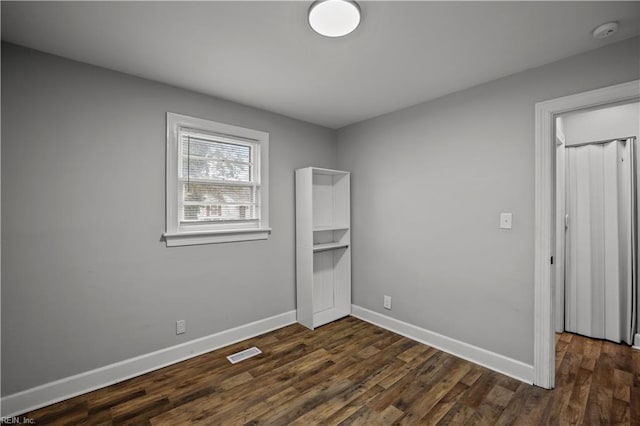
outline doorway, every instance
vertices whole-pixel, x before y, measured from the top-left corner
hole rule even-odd
[[[534,269],[534,384],[551,390],[555,385],[555,268],[554,260],[556,239],[555,230],[555,117],[563,113],[617,103],[637,101],[640,97],[640,79],[629,82],[538,103],[535,106],[535,166],[534,171],[535,185],[534,198],[535,202]]]
[[[569,112],[555,117],[556,163],[556,193],[555,332],[561,333],[566,331],[593,338],[604,339],[617,343],[633,344],[637,320],[637,249],[636,168],[637,138],[640,133],[640,103],[634,102]]]

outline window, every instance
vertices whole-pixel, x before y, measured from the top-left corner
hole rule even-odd
[[[268,133],[167,112],[167,136],[166,209],[167,227],[164,236],[168,246],[188,245],[266,239],[270,231],[268,224]]]

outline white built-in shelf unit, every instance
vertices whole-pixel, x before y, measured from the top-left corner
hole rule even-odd
[[[350,235],[350,172],[312,167],[296,169],[296,275],[297,297],[297,321],[311,329],[349,315],[351,311],[351,258]]]

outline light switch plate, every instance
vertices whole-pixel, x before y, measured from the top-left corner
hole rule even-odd
[[[512,229],[512,213],[500,213],[500,228],[503,229]]]

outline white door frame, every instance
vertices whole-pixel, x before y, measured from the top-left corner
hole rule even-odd
[[[554,285],[555,265],[551,265],[551,258],[554,254],[556,241],[555,236],[555,155],[556,147],[554,129],[555,116],[567,112],[608,104],[633,100],[640,98],[640,79],[629,82],[538,103],[535,106],[535,224],[534,275],[534,384],[551,390],[555,385],[555,296]]]

